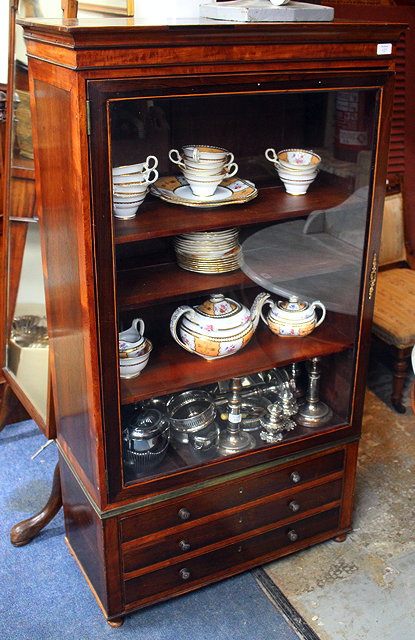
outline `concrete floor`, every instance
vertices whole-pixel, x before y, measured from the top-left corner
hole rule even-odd
[[[409,408],[406,415],[401,415],[388,408],[371,390],[366,396],[362,442],[360,446],[353,531],[344,543],[327,542],[266,566],[265,571],[305,621],[322,640],[403,640],[415,638],[415,502],[415,417]]]

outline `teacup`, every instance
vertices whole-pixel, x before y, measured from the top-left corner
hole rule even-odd
[[[142,184],[146,185],[154,183],[158,179],[159,175],[156,169],[152,168],[141,172],[138,172],[116,175],[113,176],[113,185],[127,186],[131,184]]]
[[[188,159],[192,159],[195,161],[200,161],[207,162],[223,160],[228,164],[234,161],[234,155],[226,149],[209,145],[186,145],[182,147],[184,157]]]
[[[312,151],[301,149],[285,149],[277,152],[272,148],[268,148],[265,152],[266,159],[274,163],[278,162],[287,168],[301,171],[307,168],[315,167],[319,165],[321,161],[321,157]]]
[[[314,181],[314,177],[306,179],[289,179],[280,177],[280,178],[284,184],[287,193],[291,195],[304,195],[307,191],[310,184]]]
[[[279,176],[290,179],[304,179],[315,178],[318,172],[318,167],[314,168],[305,170],[300,172],[298,171],[288,169],[278,163],[274,163]]]
[[[140,203],[141,204],[143,200],[144,200],[147,193],[147,190],[145,193],[137,194],[122,194],[114,195],[113,198],[113,203],[118,204],[136,203]]]
[[[149,155],[144,162],[128,165],[124,165],[116,167],[113,167],[112,172],[113,176],[127,175],[133,173],[139,173],[144,171],[148,171],[154,169],[158,166],[158,160],[155,156]]]
[[[227,176],[225,175],[221,175],[217,176],[213,176],[207,179],[203,180],[199,178],[185,176],[189,184],[191,190],[194,195],[198,197],[207,197],[212,196],[215,192],[218,186]]]
[[[171,149],[169,152],[169,158],[174,164],[178,164],[180,166],[185,165],[189,162],[193,163],[193,168],[203,168],[203,167],[212,169],[216,166],[223,166],[232,163],[234,160],[234,156],[231,152],[219,147],[199,146],[187,145],[182,148],[182,154],[176,149]]]
[[[113,213],[114,217],[121,219],[128,219],[133,218],[136,214],[139,207],[145,199],[146,193],[137,198],[137,200],[124,202],[116,201],[113,200]]]
[[[129,195],[133,194],[140,195],[148,191],[149,183],[143,183],[132,183],[125,185],[114,185],[113,190],[113,196],[125,195]]]
[[[228,167],[230,163],[227,165],[225,160],[205,162],[201,161],[196,161],[185,158],[183,162],[177,162],[178,166],[183,169],[184,168],[213,174],[214,173],[220,173],[224,169]]]
[[[238,166],[235,162],[226,167],[226,170],[219,173],[210,174],[209,172],[205,172],[192,169],[182,169],[182,173],[186,178],[188,180],[209,181],[220,177],[221,181],[226,178],[234,176],[238,170]]]

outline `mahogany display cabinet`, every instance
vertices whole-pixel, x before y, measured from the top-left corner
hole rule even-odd
[[[405,25],[340,21],[304,24],[200,22],[165,25],[138,25],[131,18],[98,22],[23,19],[29,62],[35,156],[53,386],[67,542],[110,624],[119,625],[128,613],[332,538],[342,539],[351,529],[355,470],[362,415],[384,191],[389,128],[393,92],[395,46]],[[239,170],[204,199],[194,195],[179,166],[170,160],[170,149],[182,150],[185,145],[222,148],[232,153]],[[305,194],[290,195],[265,153],[268,148],[312,150],[319,168]],[[133,218],[118,219],[116,174],[127,175],[150,156],[156,157],[158,176]],[[145,339],[153,346],[146,365],[138,376],[124,377],[118,333],[131,327],[135,318],[143,320]],[[275,334],[266,321],[292,304],[300,315],[324,320],[305,336]],[[198,354],[213,327],[209,354],[224,356],[207,359]],[[183,328],[188,320],[196,333],[192,343]],[[134,171],[154,180],[157,176],[141,166]],[[238,343],[241,313],[246,331]],[[259,309],[267,293],[270,304]]]

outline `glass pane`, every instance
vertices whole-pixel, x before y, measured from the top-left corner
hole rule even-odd
[[[173,473],[255,449],[260,449],[308,437],[311,433],[344,425],[350,421],[361,279],[375,139],[377,91],[346,89],[337,91],[240,93],[236,94],[122,99],[109,102],[112,207],[115,223],[116,266],[122,407],[121,412],[125,480],[136,482],[153,475]]]
[[[48,367],[48,347],[44,293],[39,236],[39,229],[36,222],[32,223],[18,221],[10,224],[11,242],[11,250],[16,258],[9,280],[10,294],[9,303],[14,305],[11,317],[11,332],[7,352],[7,366],[15,376],[21,389],[32,403],[42,418],[46,421],[47,411]],[[16,298],[12,295],[17,285]],[[17,260],[21,258],[21,265]]]
[[[42,420],[46,423],[48,390],[48,346],[44,292],[39,233],[35,209],[35,184],[32,133],[28,78],[27,59],[22,27],[15,25],[15,49],[13,98],[14,104],[10,155],[9,188],[8,263],[7,319],[9,338],[6,350],[6,366],[15,377],[20,389],[32,404]],[[42,15],[44,3],[39,3],[32,10],[38,15]],[[30,16],[30,9],[21,3],[20,9]],[[56,2],[55,13],[61,12]]]

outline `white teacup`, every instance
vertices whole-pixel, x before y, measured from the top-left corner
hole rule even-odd
[[[147,191],[150,183],[143,182],[141,183],[132,183],[124,185],[114,185],[113,190],[113,195],[141,194]]]
[[[169,152],[169,158],[174,164],[178,164],[180,166],[185,165],[189,162],[193,162],[193,168],[196,164],[200,168],[213,168],[216,163],[218,167],[222,162],[222,166],[232,163],[234,160],[234,155],[223,148],[216,147],[187,145],[182,148],[182,154],[176,149],[171,149]]]
[[[213,195],[215,192],[218,186],[227,176],[225,175],[220,175],[203,180],[196,178],[185,176],[188,182],[193,194],[198,197],[205,198]]]
[[[145,199],[146,192],[133,201],[122,202],[118,200],[113,201],[113,213],[114,217],[121,219],[128,219],[133,218],[136,214],[139,207]]]
[[[275,163],[275,167],[280,177],[291,179],[302,179],[315,178],[318,172],[318,168],[314,167],[300,172],[298,171],[288,169],[278,163]]]
[[[204,162],[202,161],[196,161],[185,158],[182,163],[177,163],[182,169],[185,168],[189,170],[196,170],[201,172],[213,174],[216,173],[220,173],[224,170],[229,166],[225,160]]]
[[[234,161],[234,155],[226,149],[209,145],[185,145],[183,148],[183,154],[186,159],[192,159],[195,161],[202,161],[206,162],[222,160],[227,164],[228,164]]]
[[[220,177],[220,182],[226,178],[233,177],[238,170],[238,166],[235,162],[226,167],[226,170],[219,173],[211,174],[201,171],[196,170],[182,169],[183,174],[187,180],[208,181],[214,180]]]
[[[146,190],[145,192],[138,194],[113,194],[113,203],[116,204],[137,203],[141,204],[145,197],[148,191]]]
[[[113,176],[113,185],[119,185],[126,186],[132,184],[139,184],[148,185],[154,183],[158,179],[159,175],[157,170],[152,168],[141,172],[137,172],[126,174],[122,174]]]
[[[155,156],[149,155],[144,162],[128,165],[124,165],[112,168],[112,175],[114,176],[127,175],[133,173],[139,173],[144,171],[148,171],[154,169],[158,166],[158,160]]]
[[[312,151],[301,149],[285,149],[277,152],[272,148],[268,148],[265,152],[266,159],[274,163],[278,163],[286,168],[298,171],[302,171],[308,168],[314,167],[315,169],[321,162],[321,157]]]
[[[290,179],[284,178],[280,176],[280,178],[284,184],[287,193],[291,195],[304,195],[307,191],[310,184],[314,181],[314,177],[307,179]]]

